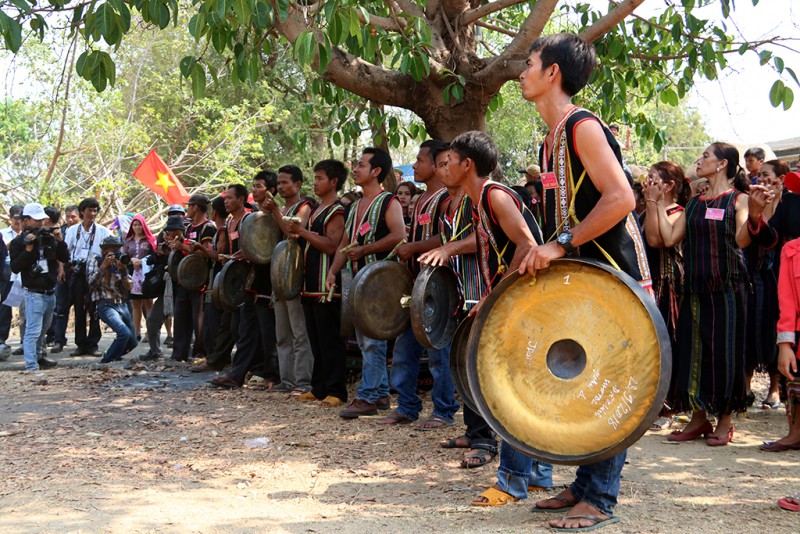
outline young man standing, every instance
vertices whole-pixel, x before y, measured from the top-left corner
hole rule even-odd
[[[422,143],[413,167],[415,180],[425,184],[426,188],[417,201],[410,215],[411,223],[409,242],[398,247],[398,258],[408,261],[411,272],[416,277],[420,271],[418,256],[437,247],[440,243],[438,232],[438,219],[449,203],[449,196],[437,174],[432,150],[441,150],[445,143],[438,140],[429,140]],[[398,393],[398,405],[394,412],[376,423],[383,425],[393,425],[409,423],[418,419],[423,404],[417,393],[417,386],[421,356],[425,350],[416,338],[410,325],[395,341],[391,372],[391,385]],[[455,398],[449,363],[450,344],[440,349],[428,349],[429,367],[434,382],[431,397],[434,412],[426,419],[415,427],[419,430],[430,430],[454,425],[453,417],[460,407]]]
[[[348,206],[342,239],[326,278],[326,292],[335,286],[337,275],[343,267],[351,269],[353,274],[370,263],[386,258],[391,250],[405,237],[405,228],[401,206],[392,193],[383,190],[381,185],[392,170],[392,161],[388,153],[378,148],[364,148],[362,155],[354,165],[352,172],[355,184],[362,188],[363,197]],[[339,414],[343,418],[350,419],[368,415],[376,415],[378,409],[389,409],[390,403],[388,377],[386,362],[387,342],[366,337],[356,329],[356,337],[363,357],[362,376],[356,398]]]
[[[10,265],[10,254],[8,254],[8,248],[12,240],[19,235],[22,227],[22,205],[13,205],[9,211],[10,226],[0,230],[0,235],[7,253],[0,272],[0,303],[4,302],[8,295],[14,282],[18,276],[12,273]],[[12,308],[8,306],[0,304],[0,361],[3,361],[11,355],[11,348],[6,343],[9,335],[12,316]]]
[[[346,375],[346,347],[340,333],[340,322],[341,294],[334,292],[333,299],[328,300],[325,288],[328,271],[344,231],[344,207],[339,203],[337,192],[342,189],[348,171],[342,162],[335,160],[322,160],[314,168],[314,191],[321,204],[312,212],[307,227],[298,222],[291,222],[288,229],[290,235],[295,235],[305,240],[304,273],[304,285],[302,293],[302,301],[308,335],[314,359],[311,391],[301,394],[299,400],[321,400],[321,406],[327,408],[337,407],[347,402]]]
[[[203,338],[201,329],[203,293],[198,290],[190,291],[178,283],[174,297],[174,339],[171,359],[175,361],[186,361],[193,355],[204,353],[203,346]],[[207,212],[209,200],[204,194],[192,194],[187,203],[187,215],[190,221],[185,231],[186,240],[182,241],[173,241],[172,248],[181,252],[184,256],[195,252],[198,246],[204,249],[209,248],[217,229],[207,216]],[[192,351],[192,337],[194,337],[194,347]]]
[[[97,356],[103,355],[98,349],[101,333],[98,319],[94,315],[94,307],[90,303],[89,295],[90,291],[87,283],[86,272],[87,262],[92,261],[101,254],[100,243],[111,234],[109,230],[95,222],[100,208],[98,201],[93,198],[86,198],[79,203],[78,210],[81,222],[68,228],[65,237],[65,241],[69,250],[71,271],[69,290],[69,306],[74,306],[75,328],[75,343],[77,347],[69,356],[80,356],[84,355]],[[87,335],[87,317],[89,322],[89,329]]]
[[[59,276],[56,287],[56,304],[52,327],[54,340],[54,344],[50,352],[54,354],[62,352],[63,349],[67,342],[66,337],[66,330],[68,321],[70,306],[69,292],[70,276],[70,270],[67,265],[59,271]],[[65,224],[61,226],[61,231],[62,235],[66,235],[67,230],[80,222],[77,205],[70,205],[65,208]]]
[[[572,104],[571,98],[584,87],[597,63],[594,48],[576,35],[564,33],[542,37],[533,43],[526,68],[520,76],[522,96],[533,103],[550,129],[540,152],[540,163],[543,172],[545,236],[548,243],[528,251],[519,271],[534,274],[538,270],[547,268],[551,261],[567,255],[578,255],[609,263],[609,256],[619,268],[648,288],[650,283],[641,236],[631,213],[636,208],[633,193],[623,171],[621,153],[614,137],[593,114]],[[595,528],[619,521],[613,514],[620,486],[620,478],[626,455],[625,450],[610,459],[578,467],[574,483],[555,497],[535,503],[537,508],[570,510],[565,516],[549,523],[554,530]]]
[[[269,390],[273,392],[284,392],[299,395],[310,391],[313,367],[313,356],[306,327],[301,297],[300,296],[288,301],[276,299],[274,307],[275,312],[275,329],[281,382]],[[277,187],[278,193],[285,201],[282,209],[271,199],[265,200],[263,209],[271,213],[283,232],[285,239],[290,239],[288,222],[282,217],[299,217],[302,228],[307,225],[312,209],[312,202],[306,198],[301,198],[300,194],[303,178],[302,171],[296,166],[288,165],[280,168],[278,172]]]

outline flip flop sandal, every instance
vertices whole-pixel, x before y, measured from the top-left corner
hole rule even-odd
[[[475,451],[465,455],[460,464],[462,468],[466,468],[469,469],[482,467],[492,462],[496,455],[496,453],[483,449],[476,449]],[[479,459],[478,463],[468,462],[469,459]]]
[[[471,448],[471,441],[464,435],[455,438],[451,438],[445,442],[442,442],[440,445],[441,448],[449,449],[460,448]],[[460,439],[465,439],[468,445],[458,445]]]
[[[780,408],[782,404],[780,401],[768,402],[766,400],[762,402],[762,404],[761,409],[776,409]]]
[[[531,509],[531,512],[536,513],[548,513],[563,512],[570,509],[575,506],[578,502],[570,502],[565,498],[557,495],[544,500],[555,500],[560,502],[564,504],[564,506],[554,508],[550,508],[538,507],[534,505]],[[530,485],[529,488],[530,491]]]
[[[786,510],[795,512],[800,511],[800,505],[794,503],[789,500],[789,497],[783,497],[785,498],[778,499],[777,503],[780,508]],[[790,497],[796,500],[798,500],[794,497]]]
[[[520,500],[508,494],[493,487],[490,487],[478,496],[487,499],[487,502],[474,501],[470,504],[474,506],[491,507],[501,506],[510,503],[516,502]]]
[[[620,521],[619,517],[615,516],[604,519],[599,516],[591,515],[586,515],[566,516],[566,515],[561,519],[586,519],[594,522],[593,524],[585,527],[564,528],[554,527],[549,527],[556,532],[567,532],[571,533],[578,532],[586,532],[596,530]]]
[[[415,430],[424,431],[438,430],[439,429],[454,426],[455,423],[447,420],[439,416],[432,415],[418,425],[413,426]],[[429,423],[437,423],[437,426],[421,426]]]

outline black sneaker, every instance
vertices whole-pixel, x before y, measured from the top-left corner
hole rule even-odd
[[[167,336],[167,337],[164,342],[165,346],[169,348],[172,348],[174,343],[174,340],[172,336]]]
[[[16,349],[11,352],[11,355],[17,356],[25,354],[24,353],[24,351],[22,347]]]
[[[55,354],[61,353],[63,350],[64,346],[60,343],[53,343],[51,350],[50,348],[50,353]]]
[[[147,352],[137,358],[141,361],[151,361],[159,359],[162,355],[160,354],[154,354],[149,351],[147,351]]]
[[[47,358],[43,358],[37,361],[40,369],[44,370],[53,368],[57,366],[58,362],[46,359]]]

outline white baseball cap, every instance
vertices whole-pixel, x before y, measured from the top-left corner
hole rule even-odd
[[[46,214],[42,205],[38,203],[29,203],[24,206],[22,214],[23,217],[29,217],[36,220],[44,220],[50,217]]]

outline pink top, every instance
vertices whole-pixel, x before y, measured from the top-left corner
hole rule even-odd
[[[800,331],[800,238],[787,242],[783,247],[780,262],[780,268],[778,284],[778,297],[780,313],[777,325],[778,343],[785,342],[794,343],[796,332]]]

